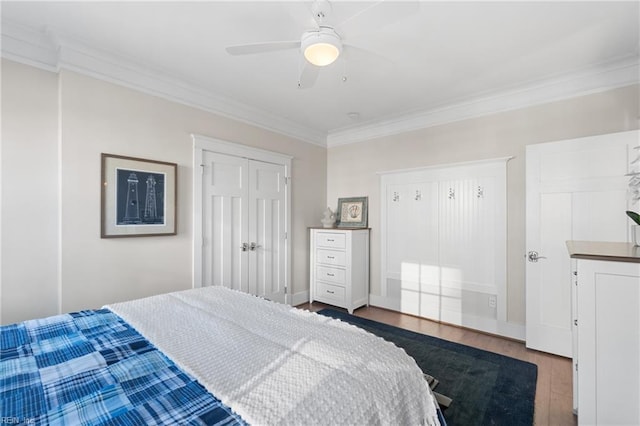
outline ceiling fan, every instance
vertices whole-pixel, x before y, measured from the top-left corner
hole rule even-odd
[[[328,0],[315,0],[311,5],[311,10],[315,23],[315,27],[304,31],[299,40],[263,42],[230,46],[225,49],[231,55],[244,55],[291,49],[299,49],[302,56],[302,63],[298,80],[298,88],[310,88],[315,84],[320,68],[331,64],[344,53],[357,50],[372,53],[346,42],[354,34],[361,34],[371,30],[379,29],[410,14],[418,8],[418,1],[393,2],[394,7],[390,8],[378,7],[385,2],[381,0],[364,7],[357,13],[338,23],[332,15],[332,6]],[[345,75],[342,81],[346,81]]]

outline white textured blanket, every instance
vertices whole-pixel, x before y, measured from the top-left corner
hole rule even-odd
[[[418,366],[403,350],[380,338],[346,323],[221,287],[208,287],[150,297],[106,306],[129,323],[184,370],[190,373],[213,394],[251,424],[332,425],[401,425],[438,424],[435,403]]]

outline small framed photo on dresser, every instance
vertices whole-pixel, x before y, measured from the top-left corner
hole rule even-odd
[[[353,197],[349,198],[338,198],[337,223],[337,228],[367,228],[368,206],[368,197]]]

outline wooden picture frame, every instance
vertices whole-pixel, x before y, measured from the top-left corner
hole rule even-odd
[[[160,161],[102,153],[101,158],[101,238],[108,238],[176,235],[177,185],[177,164]]]
[[[352,197],[348,198],[338,198],[337,223],[337,228],[367,228],[368,206],[368,197]]]

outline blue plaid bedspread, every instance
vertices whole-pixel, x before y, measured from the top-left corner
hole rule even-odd
[[[245,424],[242,419],[210,393],[192,377],[179,369],[175,364],[117,315],[106,309],[101,309],[54,316],[0,327],[0,424],[103,425],[142,425],[165,424],[192,425],[228,425]]]

